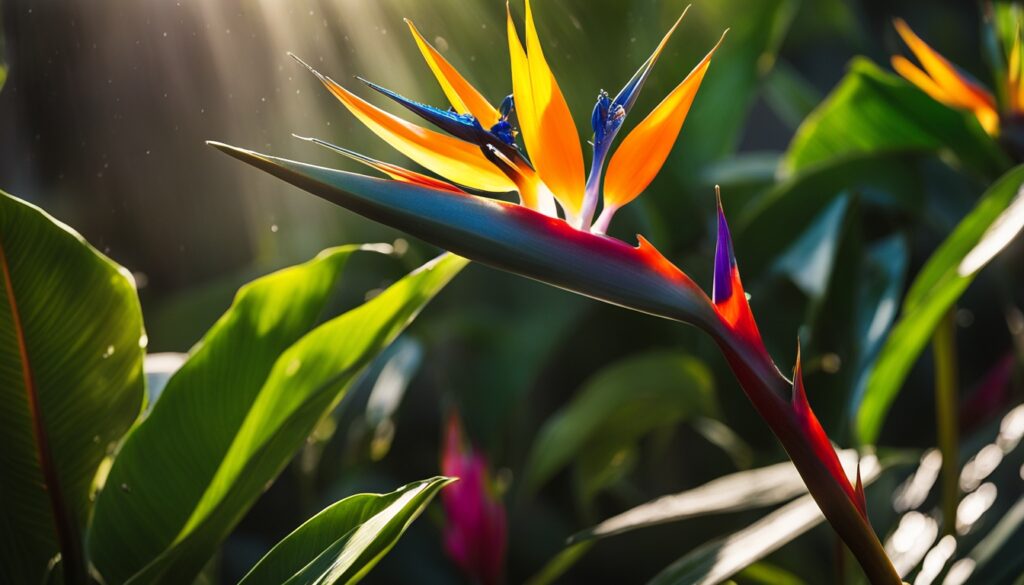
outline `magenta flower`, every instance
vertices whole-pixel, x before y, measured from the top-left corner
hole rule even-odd
[[[468,578],[482,585],[496,585],[502,581],[507,539],[507,523],[505,509],[493,486],[488,469],[487,459],[465,442],[458,415],[453,413],[449,418],[445,434],[441,463],[442,475],[460,479],[442,491],[441,496],[446,518],[444,533],[444,548],[446,553]]]

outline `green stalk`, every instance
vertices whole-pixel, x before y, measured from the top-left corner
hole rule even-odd
[[[939,449],[942,455],[941,480],[941,496],[944,534],[955,534],[955,526],[956,512],[959,499],[958,470],[958,374],[955,332],[955,307],[942,318],[933,336],[932,342],[933,348],[935,384],[936,419]]]

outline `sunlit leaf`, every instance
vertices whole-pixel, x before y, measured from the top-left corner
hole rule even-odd
[[[953,232],[933,254],[914,280],[903,303],[900,317],[881,350],[866,387],[863,399],[855,413],[855,428],[860,441],[870,444],[877,440],[887,413],[903,382],[942,317],[964,292],[980,270],[1024,228],[1024,196],[1021,187],[1024,182],[1024,166],[1018,166],[1006,174],[987,190],[973,211],[964,218]]]
[[[621,513],[573,536],[572,541],[602,538],[656,525],[707,515],[766,507],[788,501],[807,492],[806,487],[792,463],[784,462],[760,468],[725,475],[700,486],[680,493],[661,497]],[[854,469],[858,456],[853,450],[839,452],[845,468]]]
[[[719,583],[778,549],[823,521],[823,517],[816,503],[810,495],[806,495],[772,512],[748,527],[721,539],[714,540],[692,551],[670,565],[650,581],[648,585],[711,585]],[[866,485],[877,479],[882,468],[876,463],[867,465],[862,461],[861,474]]]
[[[389,494],[359,494],[348,497],[328,507],[306,522],[272,548],[239,583],[239,585],[294,585],[315,583],[319,585],[352,584],[362,579],[397,542],[407,528],[422,512],[438,492],[452,480],[448,478],[438,477],[407,485]]]
[[[986,583],[1010,582],[1009,580],[1020,576],[1024,570],[1024,557],[1018,553],[1024,541],[1024,496],[1021,496],[1011,508],[1005,513],[982,541],[970,551],[969,555],[960,561],[964,567],[969,567],[970,583],[980,585]]]
[[[51,559],[61,553],[64,574],[84,578],[86,565],[82,549],[82,534],[91,511],[90,493],[96,471],[112,443],[117,442],[139,414],[144,400],[143,349],[146,343],[138,297],[130,274],[91,247],[79,234],[32,205],[0,191],[0,427],[0,492],[3,502],[0,520],[5,535],[0,546],[0,581],[11,583],[40,583]]]
[[[859,58],[854,60],[847,75],[826,99],[801,125],[789,147],[783,168],[791,173],[843,155],[901,150],[952,153],[964,167],[983,178],[994,178],[1010,167],[1009,160],[996,143],[981,127],[971,113],[953,110],[931,98],[909,83],[896,76],[885,72],[866,59]]]
[[[106,488],[99,496],[89,542],[93,561],[108,582],[178,583],[197,574],[219,544],[306,439],[318,420],[339,401],[349,384],[467,262],[447,254],[411,274],[368,302],[311,330],[354,246],[327,250],[308,263],[275,273],[248,284],[170,382],[149,417],[129,437],[112,467]]]

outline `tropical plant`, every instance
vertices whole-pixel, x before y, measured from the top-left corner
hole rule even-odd
[[[715,339],[755,408],[785,447],[820,508],[860,562],[873,583],[901,583],[869,523],[862,481],[851,482],[809,404],[803,387],[799,351],[792,383],[779,371],[763,343],[743,289],[720,196],[712,298],[641,236],[636,248],[604,235],[615,212],[643,192],[665,161],[709,65],[714,48],[674,91],[625,139],[609,163],[601,215],[592,225],[605,157],[610,145],[675,26],[614,99],[601,92],[592,117],[594,154],[589,179],[584,186],[582,156],[575,127],[558,84],[544,58],[530,6],[526,1],[526,47],[525,51],[508,12],[508,32],[513,92],[498,112],[411,27],[420,48],[455,110],[447,111],[413,102],[378,86],[373,87],[450,134],[450,138],[413,125],[377,109],[307,65],[328,90],[373,131],[401,151],[458,184],[495,192],[515,187],[521,196],[519,206],[463,193],[459,187],[386,164],[359,158],[393,179],[389,182],[289,161],[213,142],[212,146],[324,198],[470,258],[597,299],[699,327]],[[532,160],[527,160],[514,139],[520,134]],[[494,181],[498,171],[509,178],[511,184]],[[519,128],[508,122],[514,111]],[[563,212],[564,222],[558,217],[555,200]]]
[[[424,306],[466,263],[451,255],[440,256],[364,304],[318,325],[317,320],[352,254],[382,250],[377,246],[347,246],[328,249],[310,261],[260,278],[240,289],[231,307],[195,347],[144,417],[143,354],[147,341],[132,275],[89,246],[77,233],[30,204],[0,192],[0,275],[3,279],[1,384],[5,420],[3,492],[9,499],[4,508],[6,535],[0,554],[4,582],[33,583],[63,578],[66,583],[87,583],[94,577],[106,583],[179,583],[194,580],[252,503],[292,458],[320,419],[332,410],[358,375],[408,324]],[[388,495],[356,495],[331,505],[280,543],[242,580],[247,583],[356,582],[375,564],[450,478],[437,478],[408,485]]]

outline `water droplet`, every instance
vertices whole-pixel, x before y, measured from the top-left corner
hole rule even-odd
[[[270,227],[270,231],[274,233],[277,233],[279,229],[278,225],[276,224],[272,224]]]
[[[111,356],[115,353],[115,347],[112,345],[108,345],[102,356],[103,359],[109,358]]]
[[[140,336],[139,341],[139,346],[140,348],[145,349],[148,345],[148,335],[144,333]]]

